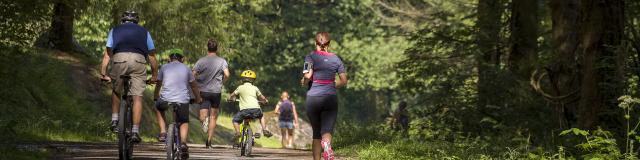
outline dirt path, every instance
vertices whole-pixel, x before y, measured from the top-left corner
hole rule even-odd
[[[297,159],[311,159],[311,151],[283,149],[255,148],[253,149],[252,157],[237,157],[239,150],[231,148],[231,146],[216,145],[211,149],[205,149],[203,144],[189,144],[190,148],[190,159]],[[118,159],[117,144],[113,143],[78,143],[58,142],[60,143],[34,144],[22,145],[23,148],[40,149],[45,149],[54,152],[52,159]],[[164,144],[160,143],[142,143],[134,147],[134,159],[165,159],[166,155],[164,151]]]

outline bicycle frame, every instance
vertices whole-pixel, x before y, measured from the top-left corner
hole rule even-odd
[[[254,143],[254,134],[251,128],[250,123],[255,119],[248,118],[243,120],[243,121],[240,125],[241,137],[237,140],[240,145],[240,156],[250,156],[251,154],[252,147]]]
[[[131,159],[133,152],[133,142],[131,141],[132,127],[132,107],[133,109],[132,102],[132,98],[128,94],[130,87],[130,77],[122,75],[121,78],[123,81],[123,86],[124,90],[121,96],[120,108],[119,113],[118,136],[118,141],[119,159]]]
[[[179,148],[179,147],[181,143],[180,128],[181,122],[178,122],[177,113],[178,107],[180,107],[180,103],[175,103],[171,102],[167,104],[171,107],[172,107],[173,113],[172,112],[174,122],[170,124],[168,124],[168,129],[170,133],[166,136],[168,136],[168,140],[165,142],[167,147],[167,159],[177,159],[181,158],[182,154]]]

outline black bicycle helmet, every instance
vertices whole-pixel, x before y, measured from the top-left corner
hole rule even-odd
[[[122,16],[121,18],[121,22],[124,23],[130,22],[134,23],[138,23],[138,18],[139,20],[138,13],[134,11],[125,11]]]
[[[183,58],[183,56],[179,53],[173,53],[169,55],[170,59],[175,59],[179,60]]]

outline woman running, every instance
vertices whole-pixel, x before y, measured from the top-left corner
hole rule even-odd
[[[334,156],[331,146],[332,135],[337,116],[338,102],[336,94],[336,90],[346,85],[348,81],[345,69],[341,59],[333,53],[329,53],[328,49],[330,42],[330,38],[328,32],[318,32],[315,39],[316,45],[316,50],[305,57],[305,60],[303,73],[304,75],[301,81],[303,86],[310,85],[308,90],[305,105],[308,118],[309,117],[313,132],[313,137],[312,148],[314,160],[320,160],[321,155],[321,151],[323,151],[322,157],[326,160],[333,160]],[[339,81],[334,81],[337,73],[339,76]]]

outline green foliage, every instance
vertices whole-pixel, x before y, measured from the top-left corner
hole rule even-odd
[[[584,153],[581,157],[585,159],[620,159],[625,158],[617,146],[616,141],[612,136],[610,132],[599,129],[595,130],[590,133],[588,131],[582,130],[575,128],[571,128],[560,133],[560,135],[567,135],[572,134],[576,136],[584,137],[585,141],[575,146],[579,149]]]
[[[0,47],[4,52],[0,54],[0,77],[7,77],[0,85],[1,89],[0,95],[4,100],[0,102],[0,108],[11,112],[0,112],[0,127],[3,131],[2,138],[9,142],[26,141],[56,140],[75,141],[104,141],[110,137],[107,131],[108,122],[102,121],[108,118],[103,114],[97,114],[95,103],[91,103],[86,100],[86,95],[82,95],[75,90],[69,75],[68,65],[43,53],[50,53],[50,51],[25,48],[10,48]]]
[[[1,18],[0,27],[0,43],[2,44],[14,46],[23,45],[32,45],[33,43],[40,34],[47,29],[50,24],[50,14],[52,6],[48,3],[43,3],[38,0],[25,0],[23,1],[0,1],[0,20]]]

